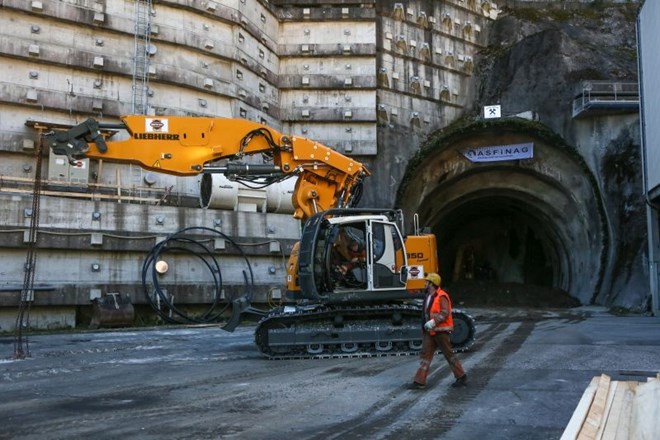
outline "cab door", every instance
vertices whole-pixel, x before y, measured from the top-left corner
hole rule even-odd
[[[368,234],[368,241],[370,244],[368,259],[369,279],[369,287],[375,290],[384,289],[401,288],[405,286],[405,278],[403,269],[406,265],[406,258],[403,246],[403,240],[397,227],[394,223],[375,221],[369,223]]]

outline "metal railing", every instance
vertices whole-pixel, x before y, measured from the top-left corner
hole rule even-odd
[[[573,118],[577,117],[585,113],[593,110],[608,111],[635,111],[639,106],[639,90],[637,82],[588,81],[583,81],[580,88],[577,90],[576,97],[573,102]]]

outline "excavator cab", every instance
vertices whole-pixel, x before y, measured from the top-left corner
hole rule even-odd
[[[298,279],[300,289],[293,299],[323,300],[325,302],[362,302],[371,300],[380,301],[406,298],[406,283],[408,276],[408,262],[404,246],[404,242],[397,220],[398,212],[389,210],[336,209],[315,215],[305,225],[298,255]]]

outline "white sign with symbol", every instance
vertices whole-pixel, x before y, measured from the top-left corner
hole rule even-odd
[[[424,277],[424,273],[423,266],[422,266],[410,265],[412,266],[408,266],[408,279],[423,279]]]
[[[149,133],[154,132],[160,132],[165,133],[169,132],[168,123],[168,119],[161,119],[145,118],[145,132]]]
[[[484,109],[484,117],[485,119],[494,118],[500,118],[501,116],[501,106],[499,105],[493,105],[489,106],[485,106]]]

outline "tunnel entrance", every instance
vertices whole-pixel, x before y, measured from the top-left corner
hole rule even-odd
[[[485,304],[522,305],[545,307],[573,305],[590,303],[600,287],[607,239],[600,196],[595,180],[584,162],[574,150],[546,128],[536,123],[503,120],[486,124],[482,123],[434,138],[421,148],[419,154],[411,161],[397,196],[398,204],[407,215],[418,213],[421,225],[429,227],[437,236],[440,267],[443,284],[457,300]],[[533,156],[522,159],[471,161],[465,151],[481,147],[498,147],[522,144],[533,146]]]
[[[552,262],[557,260],[557,252],[556,245],[547,233],[529,213],[525,211],[525,207],[500,196],[495,196],[472,202],[449,213],[448,217],[435,226],[435,235],[445,237],[444,245],[438,252],[441,261],[446,262],[441,268],[441,274],[446,283],[469,280],[509,282],[548,286],[552,286],[554,276]]]

